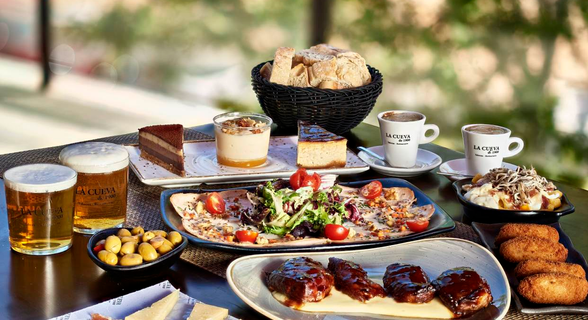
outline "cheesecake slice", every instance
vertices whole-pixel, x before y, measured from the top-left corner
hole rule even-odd
[[[347,152],[347,140],[343,137],[330,132],[319,126],[303,121],[298,121],[298,128],[297,166],[310,169],[342,167],[346,166]]]
[[[170,294],[162,299],[154,303],[149,307],[140,310],[126,317],[125,316],[125,320],[164,320],[172,310],[179,298],[179,290],[176,290]]]
[[[184,130],[183,126],[179,124],[171,124],[169,125],[157,125],[144,127],[139,129],[139,142],[140,156],[145,159],[154,163],[178,175],[183,176],[185,175],[183,146]]]

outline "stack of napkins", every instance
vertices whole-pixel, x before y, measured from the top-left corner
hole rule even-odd
[[[184,320],[219,319],[214,316],[223,315],[223,310],[219,308],[203,304],[196,300],[176,290],[167,280],[158,284],[152,286],[111,300],[51,319],[49,320],[87,320],[91,319],[93,314],[98,314],[115,319],[124,319],[128,320],[139,319],[152,319],[162,314],[167,314],[166,320]],[[228,316],[224,319],[236,320],[233,316]]]

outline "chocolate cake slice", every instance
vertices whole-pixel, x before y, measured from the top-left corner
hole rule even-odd
[[[178,175],[185,176],[184,162],[183,141],[184,134],[183,133],[184,129],[182,125],[178,124],[171,124],[169,125],[157,125],[144,127],[139,129],[139,147],[141,151],[141,157],[158,165]]]
[[[308,123],[303,121],[298,121],[298,137],[297,160],[297,166],[311,169],[341,167],[345,167],[347,158],[347,140],[343,137],[330,132],[318,125]]]

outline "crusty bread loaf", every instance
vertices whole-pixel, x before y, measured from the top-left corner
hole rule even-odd
[[[295,52],[295,48],[285,47],[279,47],[276,51],[272,68],[271,72],[270,81],[278,84],[287,85],[292,65],[292,60],[294,56]]]
[[[267,61],[261,69],[260,68],[260,73],[263,78],[267,80],[270,80],[272,69],[272,64],[268,62]]]
[[[304,64],[300,63],[291,69],[289,78],[288,85],[292,86],[301,87],[309,87],[309,83],[307,67]]]
[[[336,56],[337,54],[345,52],[348,52],[349,50],[339,48],[332,46],[328,44],[319,44],[314,46],[310,47],[310,50],[321,53],[323,54]]]
[[[294,64],[302,63],[307,66],[311,66],[318,62],[328,61],[336,59],[334,55],[331,55],[318,52],[309,49],[305,49],[295,53],[294,60]]]
[[[337,80],[323,80],[318,86],[318,88],[325,89],[342,89],[351,88],[350,84],[346,82]]]
[[[322,82],[326,80],[330,80],[335,81],[337,80],[336,70],[337,66],[336,59],[334,58],[329,60],[317,62],[308,68],[309,80],[311,86],[316,87]]]
[[[352,52],[344,52],[337,54],[337,71],[336,69],[337,78],[351,84],[351,86],[356,87],[361,86],[367,84],[371,81],[371,76],[367,67],[365,60],[358,53]]]

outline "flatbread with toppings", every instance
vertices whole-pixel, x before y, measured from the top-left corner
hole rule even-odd
[[[208,241],[246,247],[269,247],[310,246],[334,243],[349,243],[378,241],[400,237],[425,230],[436,208],[431,204],[417,207],[415,193],[409,188],[385,188],[376,180],[361,188],[353,188],[333,184],[325,186],[317,175],[317,182],[301,186],[280,180],[259,185],[254,191],[235,189],[220,192],[200,193],[176,193],[169,198],[174,209],[182,217],[182,224],[186,231],[199,238]]]

